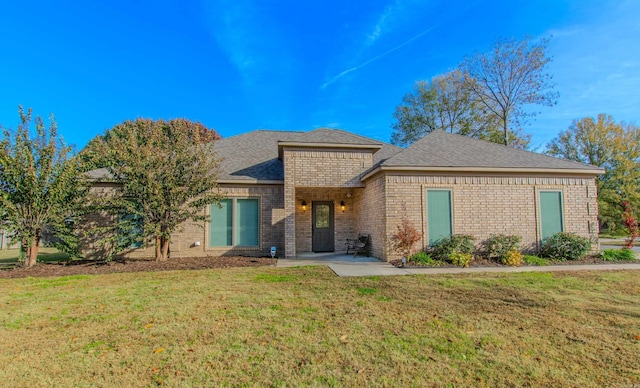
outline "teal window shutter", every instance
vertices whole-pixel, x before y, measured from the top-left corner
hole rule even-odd
[[[237,238],[236,245],[241,246],[257,246],[259,242],[259,203],[257,199],[237,199],[236,218],[236,236]]]
[[[450,237],[452,233],[452,225],[451,190],[427,190],[427,213],[428,239],[429,245],[432,245],[439,240],[445,237]]]
[[[232,246],[233,244],[232,240],[233,204],[232,199],[228,199],[220,201],[221,208],[214,204],[210,205],[210,246],[218,247],[219,246]]]
[[[555,234],[564,230],[563,226],[562,207],[562,192],[558,191],[542,191],[539,193],[540,201],[541,235],[542,239],[543,240]]]

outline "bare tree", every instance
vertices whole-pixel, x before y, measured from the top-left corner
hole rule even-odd
[[[456,70],[437,76],[428,81],[416,81],[413,92],[407,93],[403,98],[402,104],[397,106],[394,115],[395,121],[392,125],[393,130],[391,141],[394,145],[407,146],[435,130],[440,130],[494,142],[502,143],[501,125],[500,118],[472,98],[469,88],[465,87],[465,82],[469,81],[460,70]],[[526,148],[529,141],[528,136],[510,132],[512,146]]]
[[[535,116],[535,112],[525,111],[524,106],[529,104],[549,106],[555,105],[559,94],[553,91],[554,84],[551,76],[547,71],[547,65],[552,59],[546,55],[550,38],[544,38],[535,43],[530,37],[522,40],[508,39],[498,39],[490,51],[483,53],[477,53],[464,59],[460,65],[460,69],[467,78],[465,85],[474,100],[481,104],[484,108],[498,117],[502,125],[505,146],[509,144],[509,132],[511,123],[517,127],[524,124],[529,117]]]

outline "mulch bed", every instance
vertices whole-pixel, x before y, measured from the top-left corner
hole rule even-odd
[[[161,262],[150,259],[121,259],[109,261],[80,260],[52,263],[39,263],[31,268],[20,267],[12,269],[0,270],[0,278],[50,277],[90,274],[98,274],[140,272],[205,269],[267,266],[271,264],[271,258],[258,258],[234,256],[222,257],[174,258]]]
[[[603,264],[621,264],[636,263],[632,261],[606,261],[596,256],[587,256],[580,260],[554,261],[549,261],[549,266],[558,265],[580,265]],[[470,268],[483,267],[507,267],[507,266],[497,262],[483,258],[476,257],[469,265]],[[456,268],[455,265],[447,263],[437,267],[433,266],[424,266],[412,265],[412,263],[407,263],[404,267],[427,268]],[[392,264],[397,267],[402,267],[401,260],[395,260],[390,262]],[[530,266],[525,264],[521,266]]]

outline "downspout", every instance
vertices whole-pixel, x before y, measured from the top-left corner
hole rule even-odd
[[[539,253],[541,248],[540,244],[539,225],[540,221],[538,215],[538,208],[537,191],[537,187],[535,186],[533,187],[534,209],[535,226],[536,246],[536,254],[538,254]]]

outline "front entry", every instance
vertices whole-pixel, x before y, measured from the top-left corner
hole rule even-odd
[[[312,204],[312,252],[331,252],[335,251],[334,238],[334,206],[333,202],[325,201],[314,201]]]

